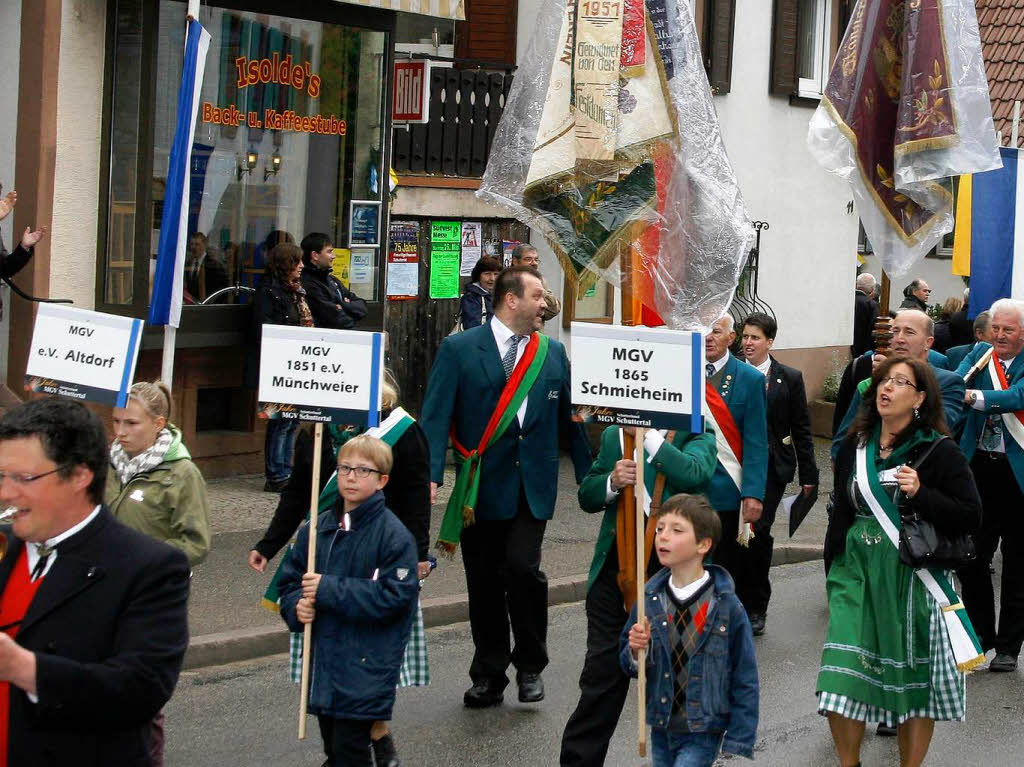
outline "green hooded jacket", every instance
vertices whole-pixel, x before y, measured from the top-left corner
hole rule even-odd
[[[200,471],[191,460],[190,454],[182,442],[180,429],[168,424],[174,438],[163,462],[154,469],[136,475],[125,486],[111,466],[108,470],[104,500],[113,515],[127,526],[182,550],[193,567],[204,560],[210,548],[211,538],[208,501],[205,482]]]

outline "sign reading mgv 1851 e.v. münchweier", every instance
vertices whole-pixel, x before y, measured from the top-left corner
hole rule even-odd
[[[573,322],[572,327],[572,401],[575,421],[614,425],[683,430],[699,433],[704,429],[703,409],[705,380],[703,336],[698,332],[638,327],[606,326]]]
[[[383,359],[383,333],[271,325],[264,325],[262,333],[258,417],[270,419],[277,418],[373,427],[379,424]]]
[[[38,309],[25,376],[25,390],[31,392],[57,395],[124,408],[133,378],[139,350],[143,320],[50,304],[41,304]]]

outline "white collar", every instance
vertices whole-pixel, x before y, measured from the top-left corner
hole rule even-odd
[[[767,355],[763,363],[756,365],[747,360],[747,364],[753,367],[761,373],[766,377],[767,377],[770,369],[772,360],[770,355]]]
[[[710,574],[706,569],[701,577],[687,585],[682,587],[675,586],[670,575],[668,580],[668,584],[675,598],[680,602],[684,602],[693,596],[710,578]]]
[[[714,373],[716,374],[721,371],[728,362],[731,354],[727,351],[719,360],[710,363],[714,368]]]
[[[516,334],[503,323],[496,315],[492,315],[490,325],[500,353],[503,354],[507,349],[509,340]],[[522,336],[522,338],[529,338],[529,336]]]
[[[996,360],[1002,364],[1005,370],[1008,370],[1013,363],[1017,356],[1012,357],[1008,359],[1004,360],[998,357],[998,355],[994,354]]]
[[[97,505],[87,517],[69,529],[58,535],[45,541],[44,546],[53,547],[84,529],[100,512],[101,506]]]

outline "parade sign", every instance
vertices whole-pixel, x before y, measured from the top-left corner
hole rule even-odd
[[[373,427],[378,425],[383,371],[383,333],[272,325],[263,325],[260,365],[258,417],[269,419],[277,418]]]
[[[143,324],[142,320],[49,304],[41,304],[38,309],[25,376],[25,391],[57,395],[119,407],[125,407],[134,375]]]
[[[574,420],[612,425],[683,430],[699,433],[704,431],[703,409],[705,380],[703,336],[698,332],[668,330],[643,327],[606,326],[574,322],[572,326],[572,403],[574,407]]]

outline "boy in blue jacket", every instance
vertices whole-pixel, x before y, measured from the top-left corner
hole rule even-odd
[[[679,494],[668,499],[656,513],[655,551],[663,568],[645,585],[645,605],[648,618],[639,625],[635,606],[620,637],[620,661],[625,672],[636,678],[638,651],[647,650],[647,722],[651,727],[653,767],[711,767],[720,751],[752,758],[758,720],[759,686],[751,626],[728,573],[720,567],[703,563],[721,537],[721,520],[703,496]]]
[[[292,631],[302,631],[305,624],[313,623],[309,711],[317,715],[329,766],[334,767],[372,767],[370,730],[374,722],[391,720],[398,678],[418,594],[416,544],[410,532],[385,505],[383,492],[393,461],[390,446],[376,438],[364,434],[347,441],[337,452],[339,503],[318,515],[315,573],[307,573],[308,522],[299,529],[295,544],[283,565],[280,583],[280,613]]]

